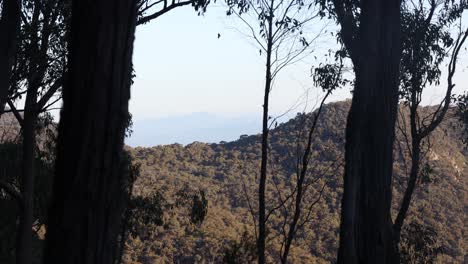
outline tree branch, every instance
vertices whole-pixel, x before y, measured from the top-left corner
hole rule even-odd
[[[50,99],[57,91],[63,84],[63,78],[59,78],[47,91],[38,102],[37,105],[37,109],[40,110],[44,109],[45,106]]]
[[[15,117],[18,121],[21,127],[22,127],[24,122],[23,123],[23,118],[18,111],[12,102],[11,99],[8,99],[7,102],[10,108],[10,109],[13,113]]]
[[[433,114],[432,119],[429,125],[422,127],[420,134],[420,138],[424,138],[436,128],[442,121],[450,105],[452,98],[452,91],[455,86],[453,83],[453,77],[455,73],[459,53],[466,40],[468,37],[468,27],[463,34],[462,32],[458,37],[454,47],[454,50],[452,54],[451,59],[448,66],[448,73],[447,82],[448,82],[446,94],[443,100],[439,105],[437,109]]]
[[[154,13],[150,15],[142,17],[143,18],[138,19],[137,24],[138,25],[144,24],[149,22],[154,19],[155,19],[164,14],[170,11],[175,8],[183,6],[189,5],[195,2],[195,0],[189,0],[191,1],[186,1],[175,3],[172,4],[167,7],[165,7],[161,10]]]

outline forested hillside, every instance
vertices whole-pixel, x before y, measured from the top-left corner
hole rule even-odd
[[[219,144],[193,143],[185,146],[177,144],[144,148],[128,148],[135,164],[140,167],[140,174],[135,181],[129,216],[128,238],[124,250],[124,263],[205,263],[216,262],[243,263],[255,260],[255,231],[251,210],[257,210],[256,196],[260,159],[260,135],[243,136],[236,141]],[[419,255],[437,256],[436,263],[466,263],[466,210],[468,163],[468,153],[462,142],[461,129],[455,118],[450,116],[433,133],[428,143],[431,148],[423,161],[423,170],[403,233],[402,253],[417,260]],[[290,263],[329,263],[335,261],[338,245],[339,219],[342,187],[344,136],[346,118],[350,101],[326,104],[320,117],[314,138],[311,164],[305,208],[310,209],[310,216],[302,222],[303,226],[292,244]],[[299,114],[295,118],[271,130],[270,147],[271,147],[269,185],[267,192],[268,210],[274,209],[270,217],[272,229],[268,230],[267,249],[270,263],[279,255],[284,227],[282,220],[289,209],[281,205],[281,197],[287,196],[295,179],[297,155],[303,133],[304,124],[310,121],[312,115]],[[402,143],[408,139],[398,130],[395,145],[394,195],[392,207],[397,208],[406,182],[405,150]],[[425,113],[430,108],[421,108],[420,113]],[[405,110],[401,108],[402,117],[406,115]]]

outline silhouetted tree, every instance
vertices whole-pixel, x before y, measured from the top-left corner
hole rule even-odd
[[[311,210],[321,199],[326,183],[321,188],[319,193],[311,199],[308,197],[307,192],[311,184],[318,181],[332,171],[336,171],[340,166],[337,162],[331,162],[329,165],[322,168],[317,168],[313,163],[315,158],[313,154],[314,135],[316,131],[319,118],[322,118],[321,113],[327,99],[333,91],[349,82],[343,78],[343,66],[342,59],[337,51],[336,59],[340,62],[333,64],[326,64],[314,69],[313,74],[314,85],[321,88],[325,93],[317,109],[311,116],[310,120],[306,120],[307,115],[302,115],[298,130],[297,148],[299,153],[297,153],[296,176],[291,193],[280,200],[280,205],[286,210],[283,212],[284,220],[284,225],[288,225],[288,229],[284,231],[284,237],[281,246],[281,263],[287,263],[287,261],[291,246],[298,231],[306,224],[311,221]],[[290,198],[292,205],[288,209],[284,206]],[[282,194],[277,196],[281,198]]]
[[[63,69],[66,61],[66,51],[65,34],[69,9],[68,1],[50,1],[26,0],[21,11],[22,22],[19,41],[12,75],[9,79],[9,96],[7,102],[18,121],[21,126],[22,144],[22,163],[23,167],[20,187],[22,195],[23,206],[20,212],[20,220],[17,235],[17,263],[32,263],[32,232],[34,201],[35,155],[37,155],[36,137],[38,117],[61,98],[52,98],[61,87],[64,73]],[[26,93],[25,105],[23,110],[16,109],[14,101],[21,98]]]
[[[118,237],[121,232],[121,224],[125,208],[129,173],[123,155],[123,146],[126,128],[129,122],[128,103],[130,96],[133,45],[137,16],[137,3],[133,0],[73,0],[68,67],[68,72],[63,91],[63,106],[60,118],[53,197],[48,223],[44,256],[44,263],[114,263],[118,257]]]
[[[11,72],[13,67],[17,46],[18,35],[20,27],[21,0],[3,0],[1,11],[0,24],[0,37],[1,35],[0,44],[0,117],[3,112],[8,94],[10,84]]]
[[[4,240],[2,247],[2,252],[0,258],[0,262],[5,263],[13,263],[15,258],[20,250],[16,250],[16,255],[14,248],[18,249],[18,243],[13,243],[18,232],[17,221],[21,216],[23,208],[22,194],[19,187],[21,182],[22,158],[22,146],[19,141],[12,141],[10,142],[2,142],[0,145],[0,152],[2,168],[0,178],[0,185],[5,184],[9,187],[7,193],[10,198],[4,196],[0,197],[4,213],[1,218],[2,226],[5,224],[3,231],[7,228],[7,233],[0,231],[0,240]],[[33,259],[41,255],[41,243],[37,243],[37,240],[46,223],[47,211],[50,199],[50,195],[52,186],[53,170],[54,161],[55,157],[53,149],[49,148],[49,145],[54,142],[54,137],[47,119],[41,118],[38,123],[40,127],[38,132],[41,133],[41,147],[36,150],[36,154],[34,158],[35,170],[35,176],[33,197],[34,205],[32,213],[33,223],[29,228],[34,231],[35,235],[31,234],[33,241],[32,248],[23,251],[32,252]],[[14,208],[7,210],[8,206],[16,205]],[[9,262],[4,260],[9,258]]]
[[[324,15],[328,15],[336,19],[341,28],[339,38],[344,44],[354,67],[355,79],[352,104],[348,117],[346,131],[344,189],[341,213],[340,244],[338,255],[338,263],[395,263],[395,247],[392,240],[392,221],[390,211],[392,192],[391,184],[392,180],[394,129],[397,113],[399,69],[401,52],[400,13],[401,0],[378,0],[370,1],[348,0],[318,0]]]
[[[265,54],[265,80],[263,105],[262,128],[261,161],[258,194],[258,233],[255,232],[257,236],[258,258],[258,263],[265,263],[265,254],[267,215],[267,207],[265,203],[265,194],[267,187],[267,179],[268,173],[267,169],[268,159],[268,140],[271,118],[269,115],[269,109],[270,93],[273,87],[274,79],[283,68],[302,58],[309,47],[309,40],[301,29],[319,15],[308,9],[312,6],[312,2],[292,0],[249,1],[227,0],[226,2],[229,8],[226,15],[236,15],[243,23],[247,27],[249,36],[253,39],[258,47],[260,55]],[[245,17],[249,15],[253,15],[253,20]]]
[[[401,231],[408,212],[418,180],[422,178],[421,163],[428,152],[422,149],[431,133],[437,128],[444,119],[452,101],[454,84],[453,79],[458,61],[458,55],[468,36],[468,29],[460,31],[454,40],[451,35],[452,25],[457,23],[464,11],[468,10],[468,4],[465,0],[457,1],[441,1],[429,0],[428,2],[420,1],[417,6],[409,3],[403,5],[402,17],[403,51],[401,65],[401,75],[400,92],[403,102],[409,109],[409,126],[400,123],[406,122],[403,114],[399,115],[400,118],[398,127],[405,138],[404,143],[410,158],[410,169],[406,189],[396,218],[393,227],[394,231],[395,243],[399,244]],[[441,66],[445,58],[449,59],[447,74],[447,81],[444,98],[431,114],[424,116],[420,116],[419,108],[426,86],[440,84]]]

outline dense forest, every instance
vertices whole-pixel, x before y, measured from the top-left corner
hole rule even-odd
[[[195,142],[185,146],[178,144],[157,146],[150,148],[126,148],[131,157],[136,177],[129,206],[128,228],[122,263],[152,263],[156,262],[187,263],[211,262],[242,263],[254,261],[256,256],[253,224],[249,204],[255,193],[254,181],[258,173],[260,135],[243,135],[237,141],[214,144]],[[432,147],[425,162],[426,173],[418,184],[417,199],[411,210],[409,225],[403,231],[404,253],[414,260],[408,263],[463,263],[467,248],[464,237],[465,203],[467,193],[468,153],[462,142],[462,128],[455,117],[449,117],[431,136]],[[310,192],[315,199],[322,192],[321,197],[311,210],[311,217],[298,234],[291,251],[291,263],[328,263],[337,261],[335,253],[338,246],[339,212],[342,189],[343,130],[350,101],[326,104],[323,109],[323,118],[319,119],[313,147],[316,154],[312,161],[314,168],[309,175],[314,179]],[[299,124],[305,119],[310,119],[312,114],[299,113],[296,117],[277,126],[271,133],[271,154],[275,164],[272,185],[276,185],[283,190],[288,190],[294,177],[295,169],[294,153],[296,146],[291,138],[297,137]],[[395,215],[407,180],[403,155],[395,145],[395,165],[393,214]],[[12,209],[2,216],[2,262],[11,259],[14,246],[11,226],[14,226],[16,210]],[[279,210],[272,217],[272,227],[269,231],[268,255],[273,256],[269,261],[274,262],[274,256],[279,254],[279,240],[282,218]],[[39,192],[51,192],[47,187],[51,169],[45,152],[39,162],[43,173],[39,176],[43,184],[37,186]],[[19,126],[9,114],[2,117],[1,134],[10,139],[17,133]],[[44,223],[36,222],[35,253],[40,254],[45,232]],[[14,200],[3,200],[3,207],[15,208]],[[15,152],[3,145],[2,150],[14,159]],[[267,200],[275,200],[276,191],[271,190]],[[47,141],[47,134],[42,130],[38,138]],[[44,214],[44,208],[37,208],[37,215]],[[49,126],[49,133],[54,134],[55,126]],[[396,140],[403,141],[403,135],[399,133]],[[421,108],[422,114],[431,108]],[[407,117],[407,113],[402,105],[401,110]],[[44,151],[51,151],[43,144]],[[195,210],[200,205],[203,210]]]
[[[218,263],[231,254],[238,258],[238,263],[254,260],[255,248],[254,232],[247,198],[255,196],[253,183],[258,172],[260,135],[243,136],[237,141],[214,144],[197,142],[184,146],[179,144],[142,148],[128,148],[135,163],[139,165],[141,171],[133,190],[134,207],[132,213],[135,217],[126,247],[123,263],[151,263],[156,261],[181,263],[210,262]],[[410,224],[404,233],[408,254],[413,254],[412,250],[434,252],[435,263],[464,263],[467,247],[464,236],[465,211],[467,190],[468,154],[461,141],[461,128],[456,119],[451,118],[444,122],[431,137],[433,147],[426,162],[428,171],[416,194],[418,198],[411,210]],[[318,193],[324,188],[322,197],[312,210],[311,221],[305,224],[295,241],[291,256],[291,263],[332,263],[336,261],[336,252],[338,245],[339,211],[342,188],[342,167],[337,164],[326,174],[317,175],[321,167],[326,167],[343,157],[343,130],[350,101],[327,104],[323,111],[324,118],[320,119],[314,149],[318,154],[313,160],[315,171],[311,171],[311,177],[320,177],[311,187],[311,193]],[[272,158],[275,162],[274,179],[283,190],[291,181],[295,172],[295,162],[292,154],[295,150],[294,139],[300,119],[311,116],[301,114],[272,130],[271,139]],[[406,180],[403,158],[395,151],[394,214],[401,198]],[[269,261],[274,262],[274,256],[279,254],[278,234],[281,230],[281,216],[273,216],[273,226],[269,234],[268,255],[273,256]],[[206,217],[199,224],[190,220],[194,197],[198,197],[203,192],[208,203]],[[144,218],[146,210],[153,210],[152,218]],[[421,255],[414,263],[427,263]],[[267,200],[274,200],[276,192],[272,191]],[[423,242],[413,241],[411,237],[420,237]],[[402,135],[397,135],[398,140],[403,140]]]
[[[340,264],[467,263],[466,233],[468,156],[468,96],[466,77],[468,0],[225,0],[220,2],[204,0],[0,0],[0,263],[32,264],[207,263],[336,263]],[[256,97],[254,102],[261,103],[261,124],[258,135],[240,135],[238,140],[230,142],[161,145],[149,148],[125,146],[125,140],[132,135],[133,116],[128,107],[138,73],[134,63],[134,45],[140,28],[184,6],[200,17],[221,6],[223,18],[237,21],[235,31],[247,38],[261,62],[261,72],[254,79],[263,83],[239,98]],[[307,89],[290,108],[275,117],[272,90],[293,92],[280,81],[287,67],[307,64]],[[228,52],[240,58],[247,52],[231,44]],[[349,92],[351,98],[331,101],[339,90]],[[192,69],[196,75],[208,76],[209,69],[197,66]],[[209,50],[194,49],[188,45],[190,51],[211,57]],[[298,111],[297,115],[287,122],[279,123],[286,114]],[[229,82],[244,77],[228,70]],[[155,37],[158,42],[175,43],[176,39]],[[158,90],[164,101],[164,91],[173,88],[169,85]],[[175,76],[189,82],[193,80],[181,73]],[[172,56],[181,55],[176,51],[163,51]],[[150,66],[164,63],[155,59]],[[182,108],[184,102],[172,102]]]

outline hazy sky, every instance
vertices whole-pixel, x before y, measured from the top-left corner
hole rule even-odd
[[[134,62],[136,77],[132,92],[130,107],[134,122],[134,136],[127,141],[132,145],[145,145],[164,144],[176,142],[187,143],[194,140],[207,141],[217,141],[225,135],[227,140],[236,139],[231,135],[227,136],[226,129],[233,134],[259,132],[263,97],[264,73],[264,59],[252,42],[239,32],[246,32],[235,18],[225,18],[225,7],[218,5],[211,5],[204,16],[198,16],[190,6],[173,10],[150,23],[137,28],[134,56]],[[321,93],[319,89],[313,88],[310,73],[311,65],[316,61],[312,55],[303,61],[287,68],[278,78],[271,95],[271,114],[278,115],[289,109],[309,90],[309,106],[313,106]],[[466,66],[457,73],[457,91],[467,90],[468,78],[466,67],[468,60],[464,59],[462,64]],[[425,104],[433,104],[438,102],[443,89],[431,89],[425,97]],[[316,52],[318,58],[327,48],[334,48],[335,41],[329,37],[317,44],[322,50]],[[184,131],[174,132],[184,120],[189,120],[196,131],[205,131],[199,133]],[[342,100],[351,96],[348,88],[336,92],[331,100]],[[213,127],[219,127],[219,133],[213,132],[217,136],[207,138],[204,134]],[[229,125],[230,120],[235,120],[240,125],[236,129]],[[292,111],[291,116],[303,109],[303,105]],[[201,117],[196,113],[204,113],[203,118],[198,122],[193,119]],[[246,121],[244,125],[238,120],[245,117]],[[207,116],[213,116],[213,124]],[[171,119],[175,124],[171,130]],[[465,58],[468,54],[464,51]],[[218,40],[218,32],[221,36]]]
[[[264,57],[260,56],[257,48],[234,28],[240,28],[233,18],[225,18],[225,8],[219,5],[210,7],[204,16],[197,16],[191,7],[178,9],[159,18],[154,22],[138,27],[135,44],[134,63],[137,77],[132,92],[131,110],[135,119],[148,119],[200,112],[212,112],[225,115],[235,115],[249,113],[256,113],[261,110],[263,97],[264,71]],[[310,60],[301,62],[285,70],[278,80],[272,94],[272,112],[282,112],[294,104],[307,88],[311,88],[310,67]],[[340,97],[350,92],[343,92]],[[218,40],[218,32],[221,36]]]

